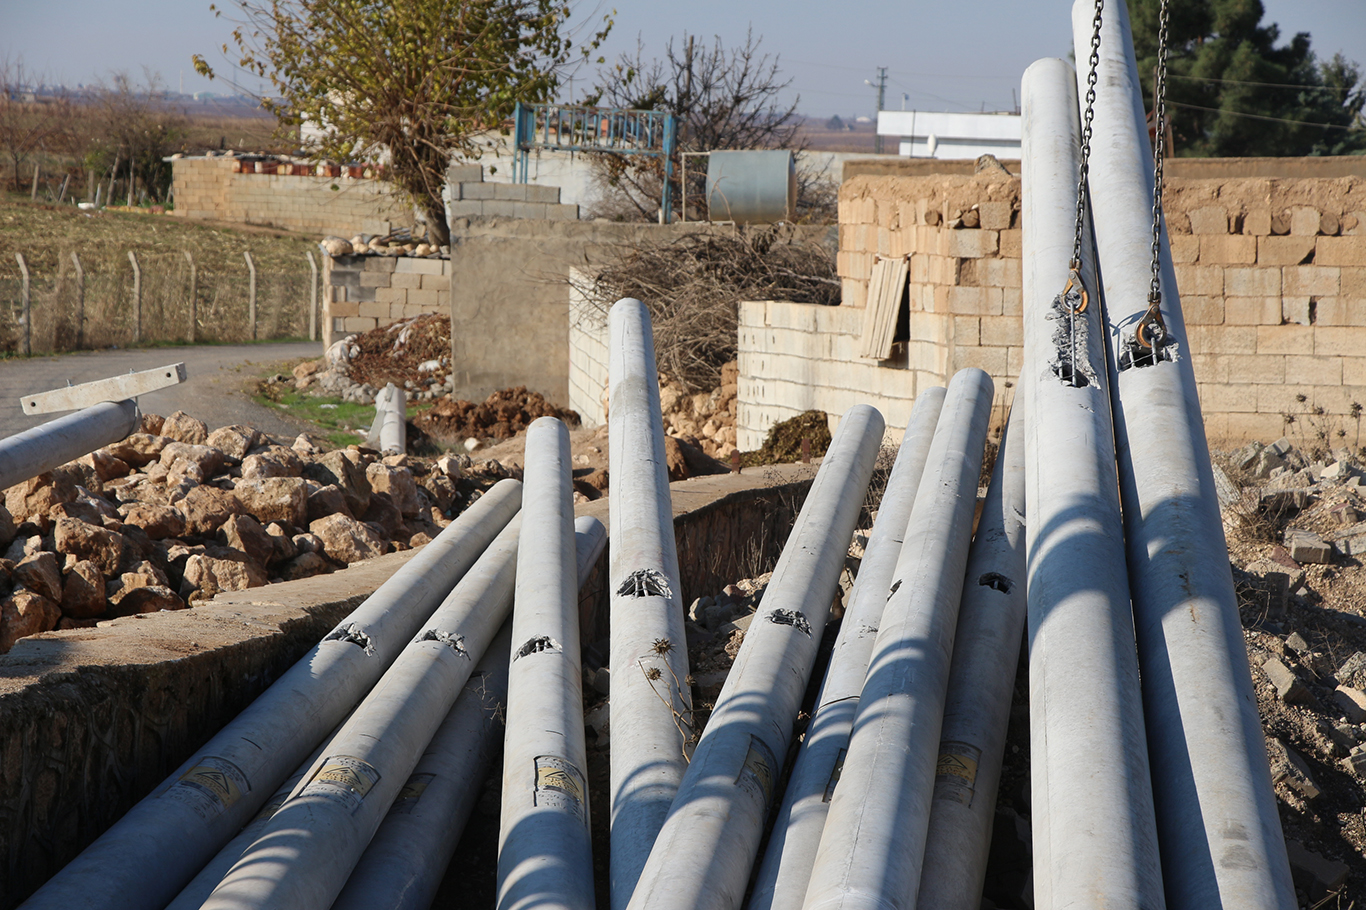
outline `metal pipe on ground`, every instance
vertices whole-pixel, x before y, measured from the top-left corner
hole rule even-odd
[[[136,402],[132,400],[99,403],[0,440],[0,490],[6,489],[126,437],[139,427],[139,414]]]
[[[1025,574],[1024,407],[1017,401],[1005,431],[968,559],[950,672],[917,907],[921,910],[978,910],[981,902],[1018,661],[1026,617]]]
[[[1147,310],[1151,268],[1153,166],[1126,8],[1121,3],[1108,12],[1102,29],[1091,172],[1096,244],[1103,262],[1104,298],[1110,325],[1113,412],[1143,697],[1167,905],[1176,910],[1219,907],[1258,910],[1295,907],[1296,903],[1236,601],[1185,326],[1165,228],[1160,237],[1161,313],[1167,336],[1156,358],[1133,346],[1131,331]],[[1077,46],[1089,45],[1089,13],[1079,1],[1072,12]]]
[[[612,488],[609,500],[611,535],[611,722],[613,738],[610,759],[610,905],[617,910],[625,908],[676,795],[692,749],[691,702],[683,608],[659,399],[658,374],[649,313],[642,301],[624,297],[610,309],[610,386],[609,445]]]
[[[499,482],[389,579],[296,664],[165,781],[23,904],[28,910],[160,910],[251,819],[272,792],[375,683],[438,604],[519,509],[522,484],[507,480]]]
[[[880,413],[864,404],[846,411],[810,490],[683,779],[679,793],[649,857],[629,906],[633,910],[738,910],[741,904],[798,710],[811,670],[876,458],[884,426]]]
[[[505,711],[512,630],[509,620],[495,638],[427,748],[333,904],[331,910],[425,910],[430,906],[499,748]],[[606,541],[606,529],[594,518],[580,517],[575,522],[580,589],[596,563]]]
[[[796,759],[750,900],[748,910],[782,910],[801,906],[826,818],[832,784],[847,747],[866,671],[944,399],[943,387],[931,387],[918,394],[895,462],[878,508],[878,517],[867,544],[832,653],[816,706]]]
[[[595,907],[582,705],[582,690],[569,439],[564,423],[545,416],[534,421],[527,431],[524,476],[526,491],[519,545],[505,745],[498,865],[498,909],[505,910],[535,906],[544,910],[591,910]]]
[[[1074,74],[1067,62],[1050,58],[1035,62],[1024,72],[1022,178],[1024,363],[1022,389],[1026,397],[1026,469],[1031,772],[1035,902],[1042,907],[1161,909],[1163,900],[1114,455],[1100,307],[1084,304],[1082,296],[1064,296],[1074,245],[1080,134]],[[1095,266],[1086,234],[1079,278],[1095,300]]]
[[[923,473],[872,652],[849,745],[831,801],[803,906],[806,910],[912,907],[920,876],[949,668],[993,392],[991,377],[979,369],[959,370],[950,382]]]
[[[422,753],[452,707],[469,676],[511,608],[519,529],[516,519],[505,528],[442,603],[331,742],[322,761],[312,769],[307,783],[278,809],[203,905],[206,910],[220,910],[287,906],[295,910],[324,910],[331,906]],[[592,538],[606,533],[599,522],[586,534],[581,547],[591,551],[598,543]]]

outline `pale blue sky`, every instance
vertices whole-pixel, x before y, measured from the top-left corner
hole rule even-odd
[[[719,34],[728,45],[742,41],[748,26],[764,38],[763,49],[780,54],[783,71],[801,97],[800,110],[812,116],[872,114],[876,95],[863,81],[874,79],[876,65],[889,67],[887,108],[901,108],[903,91],[910,95],[908,107],[926,110],[1008,109],[1024,68],[1040,56],[1067,56],[1070,50],[1069,0],[917,0],[876,4],[802,0],[671,0],[616,0],[616,26],[606,50],[609,56],[634,47],[638,35],[651,56],[660,54],[668,37],[688,30],[704,40]],[[179,87],[182,71],[185,91],[227,91],[195,75],[188,59],[197,51],[221,67],[220,47],[231,28],[210,12],[208,0],[57,0],[47,3],[0,0],[0,57],[23,58],[27,67],[69,84],[94,81],[116,69],[140,76],[143,66],[159,73],[169,89]],[[1278,22],[1283,36],[1307,30],[1321,59],[1339,51],[1366,67],[1366,0],[1264,0],[1267,21]],[[590,0],[579,5],[581,24],[592,8]],[[576,77],[576,90],[592,77],[591,70]]]

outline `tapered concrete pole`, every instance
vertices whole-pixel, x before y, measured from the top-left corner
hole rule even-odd
[[[798,711],[876,458],[884,426],[878,411],[860,404],[844,415],[770,581],[682,782],[679,793],[651,853],[629,906],[633,910],[739,910]]]
[[[833,650],[815,710],[800,748],[749,903],[748,910],[778,910],[801,907],[823,828],[835,779],[849,740],[868,663],[944,399],[943,387],[930,387],[917,396],[903,440],[879,506],[877,519],[866,547]]]
[[[651,322],[644,303],[628,298],[618,301],[610,311],[610,388],[609,445],[612,488],[609,504],[612,535],[610,584],[611,594],[611,907],[625,909],[679,787],[691,749],[691,696],[681,594]]]
[[[993,392],[991,378],[980,369],[959,370],[949,384],[873,648],[848,749],[830,805],[803,908],[894,908],[914,906],[927,829],[948,674]]]
[[[508,620],[484,655],[452,709],[433,738],[352,873],[331,910],[426,910],[433,900],[501,742],[505,714],[512,628]],[[574,521],[580,588],[594,567],[606,542],[606,530],[596,518],[582,517]]]
[[[1028,416],[1026,440],[1028,583],[1032,792],[1036,903],[1043,907],[1156,910],[1163,900],[1118,495],[1101,322],[1089,245],[1084,239],[1082,276],[1091,305],[1069,317],[1069,305],[1054,300],[1068,282],[1074,235],[1080,130],[1073,70],[1065,61],[1045,58],[1028,67],[1023,80],[1024,135],[1022,157],[1024,387]]]
[[[520,507],[521,484],[502,480],[400,569],[307,654],[164,782],[22,905],[27,908],[135,908],[159,910],[252,818],[275,789],[381,676],[434,609]]]
[[[1169,907],[1263,910],[1296,906],[1234,591],[1197,392],[1189,343],[1164,228],[1161,240],[1161,310],[1171,355],[1150,366],[1129,367],[1132,329],[1145,312],[1150,281],[1153,167],[1126,8],[1120,3],[1107,12],[1101,43],[1092,164],[1092,201],[1097,245],[1101,258],[1111,345],[1112,395],[1128,555],[1164,877]],[[1083,3],[1074,7],[1074,33],[1081,42]]]
[[[1013,692],[1026,617],[1025,574],[1024,406],[1017,398],[997,459],[968,559],[950,673],[918,903],[919,910],[976,910],[980,907]]]
[[[568,431],[560,421],[547,417],[534,420],[527,432],[524,477],[526,492],[519,548],[505,746],[498,867],[498,910],[591,910],[595,906],[583,718],[570,456]]]
[[[126,437],[138,428],[139,416],[136,401],[125,400],[114,402],[103,402],[53,420],[0,440],[0,491],[8,488]]]
[[[433,735],[449,712],[475,665],[511,609],[519,527],[514,519],[460,581],[332,741],[321,761],[311,770],[308,782],[279,808],[204,904],[205,910],[238,910],[284,906],[297,910],[325,910],[330,907]],[[594,548],[591,531],[585,538],[584,549]]]

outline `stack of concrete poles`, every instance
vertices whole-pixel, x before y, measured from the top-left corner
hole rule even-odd
[[[170,777],[23,904],[27,908],[118,908],[160,910],[257,814],[268,797],[376,683],[429,616],[521,506],[521,483],[502,480],[396,573],[263,694]]]
[[[813,715],[800,748],[748,906],[752,910],[778,910],[801,906],[829,807],[829,798],[850,737],[869,660],[943,402],[944,390],[935,386],[918,395],[898,455],[882,495],[876,521],[862,557]]]
[[[609,452],[612,488],[609,503],[612,540],[610,575],[611,609],[610,701],[612,738],[610,761],[611,907],[624,910],[677,793],[692,749],[691,702],[684,620],[651,322],[644,303],[627,297],[611,308]]]
[[[1080,129],[1073,70],[1064,60],[1044,59],[1027,69],[1021,86],[1024,117],[1022,176],[1024,369],[1022,383],[1028,416],[1026,454],[1031,773],[1035,901],[1044,907],[1160,909],[1163,900],[1138,675],[1108,397],[1102,321],[1088,236],[1083,242],[1082,279],[1091,303],[1059,297],[1068,283],[1073,244],[1080,154]]]
[[[1108,6],[1101,35],[1090,187],[1098,255],[1103,264],[1104,298],[1111,330],[1109,366],[1128,561],[1163,875],[1170,910],[1219,907],[1246,910],[1286,910],[1297,906],[1237,607],[1188,341],[1164,225],[1160,237],[1161,312],[1167,335],[1158,356],[1147,355],[1133,340],[1134,327],[1147,311],[1151,269],[1152,158],[1126,7],[1121,3]],[[1072,13],[1078,60],[1090,45],[1091,4],[1077,0]]]
[[[570,447],[567,428],[556,418],[542,417],[533,422],[527,432],[524,478],[526,489],[518,549],[512,659],[510,667],[498,865],[498,909],[534,907],[546,910],[593,910],[595,903],[590,837],[577,598],[577,571],[574,550]]]
[[[969,369],[958,372],[950,382],[919,487],[864,681],[849,747],[831,803],[802,907],[814,910],[909,906],[919,884],[949,671],[993,392],[991,378],[981,370]]]
[[[743,899],[765,820],[777,794],[776,789],[792,731],[875,462],[884,423],[876,410],[859,404],[844,415],[807,498],[685,774],[674,804],[649,856],[629,905],[632,910],[738,910]]]

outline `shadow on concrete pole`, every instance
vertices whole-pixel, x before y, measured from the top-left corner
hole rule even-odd
[[[877,519],[867,544],[832,653],[816,707],[799,750],[749,903],[748,910],[778,910],[801,907],[829,806],[830,793],[849,740],[869,660],[944,399],[943,387],[931,387],[918,394],[895,462],[877,510]]]
[[[964,369],[950,380],[873,648],[848,749],[834,791],[802,908],[881,909],[912,906],[920,877],[955,630],[993,395],[992,379],[980,369]]]
[[[1083,235],[1081,277],[1091,296],[1083,310],[1081,296],[1062,298],[1074,245],[1080,134],[1075,75],[1067,62],[1049,58],[1028,67],[1022,82],[1023,127],[1022,178],[1024,368],[1021,387],[1027,399],[1026,470],[1031,751],[1035,902],[1042,907],[1160,909],[1163,899],[1116,475],[1101,318],[1088,234]]]
[[[505,745],[498,865],[498,910],[591,910],[595,907],[582,701],[582,689],[569,436],[563,422],[544,416],[533,422],[527,431],[524,477],[526,488],[519,547]]]
[[[1003,439],[968,558],[940,741],[937,771],[917,907],[921,910],[978,910],[981,902],[1012,699],[1026,616],[1024,454],[1025,418],[1023,400],[1017,400]]]
[[[741,905],[798,712],[876,459],[884,425],[878,411],[859,404],[844,415],[792,531],[692,759],[666,823],[657,838],[629,906],[633,910],[737,910]]]
[[[1163,871],[1172,910],[1294,908],[1296,903],[1236,601],[1185,326],[1165,231],[1160,238],[1161,311],[1169,343],[1154,365],[1131,366],[1150,358],[1133,357],[1133,328],[1147,310],[1151,268],[1153,166],[1127,13],[1122,3],[1108,11],[1102,32],[1092,162],[1092,202],[1097,246],[1103,269],[1119,473]],[[1085,2],[1073,6],[1074,35],[1079,48],[1091,28]]]
[[[392,576],[316,646],[183,765],[21,906],[31,910],[160,910],[251,819],[279,785],[378,680],[449,591],[520,508],[521,484],[507,479],[498,483]]]
[[[505,714],[512,628],[508,620],[492,644],[406,782],[331,910],[427,910],[432,902],[500,746]],[[574,521],[580,589],[596,564],[606,542],[606,530],[596,518],[581,517]]]
[[[677,793],[692,749],[691,700],[683,610],[658,385],[658,373],[649,312],[641,301],[625,297],[610,309],[610,429],[611,627],[611,905],[615,910],[624,910]]]

